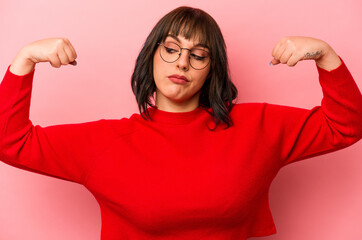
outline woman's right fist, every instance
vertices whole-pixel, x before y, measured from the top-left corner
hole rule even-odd
[[[77,57],[75,50],[69,40],[65,38],[51,38],[49,39],[44,39],[33,42],[25,46],[22,50],[26,57],[34,63],[44,62],[48,62],[54,67],[58,68],[62,65],[66,65],[70,63],[74,62]]]
[[[21,49],[11,65],[10,70],[13,74],[22,75],[26,74],[30,72],[34,69],[36,63],[43,62],[49,62],[53,67],[58,68],[63,65],[69,65],[67,64],[77,65],[75,60],[77,57],[76,51],[68,39],[64,38],[51,38],[47,39],[44,39],[33,42],[25,46]]]

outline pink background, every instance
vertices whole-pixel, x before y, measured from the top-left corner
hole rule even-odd
[[[312,36],[327,41],[344,60],[360,87],[362,83],[361,55],[362,51],[362,4],[360,0],[305,0],[301,1],[277,0],[212,1],[208,0],[190,1],[98,1],[92,0],[84,1],[64,0],[60,1],[22,0],[8,1],[0,0],[0,72],[1,78],[18,51],[26,44],[39,39],[51,37],[68,37],[78,52],[78,67],[68,66],[56,70],[47,63],[39,64],[36,69],[31,112],[31,119],[35,124],[48,125],[89,121],[105,118],[116,118],[127,117],[138,110],[130,86],[130,79],[136,58],[145,39],[154,25],[164,14],[181,5],[200,7],[212,15],[220,25],[227,43],[232,77],[240,92],[238,102],[265,102],[309,108],[320,104],[322,94],[318,82],[314,61],[303,61],[293,68],[285,66],[268,66],[273,46],[282,36],[295,35]],[[362,146],[360,142],[344,150],[293,164],[281,170],[271,186],[270,202],[278,233],[272,236],[258,239],[271,240],[303,240],[307,239],[352,240],[362,239]],[[0,240],[41,240],[45,239],[60,240],[67,239],[99,240],[101,223],[99,207],[95,199],[83,186],[68,182],[20,170],[0,163]]]

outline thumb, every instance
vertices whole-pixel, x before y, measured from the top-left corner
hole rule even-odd
[[[269,64],[271,66],[276,65],[280,63],[280,61],[275,59],[274,57]]]

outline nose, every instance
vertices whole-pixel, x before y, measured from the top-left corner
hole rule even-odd
[[[181,53],[179,54],[181,54],[178,60],[177,61],[177,66],[180,70],[187,71],[188,71],[189,67],[189,54],[188,50],[184,49],[182,49]]]

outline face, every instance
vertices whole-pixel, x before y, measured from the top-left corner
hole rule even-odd
[[[201,61],[199,57],[192,54],[190,55],[190,50],[183,49],[179,58],[173,62],[167,62],[163,54],[164,61],[161,57],[160,52],[168,54],[178,54],[171,52],[170,48],[165,48],[163,46],[159,46],[156,51],[153,60],[153,72],[155,83],[157,88],[156,93],[156,104],[159,108],[162,105],[169,103],[174,104],[181,104],[185,106],[190,105],[198,106],[200,93],[200,90],[208,76],[210,71],[210,63],[204,68],[200,70],[197,70],[190,66],[190,62],[189,57],[194,58],[192,62]],[[192,50],[196,53],[203,52],[198,50],[205,50],[207,55],[209,49],[203,46],[200,46],[196,40],[186,39],[180,35],[178,36],[167,36],[164,42],[170,42],[175,43],[182,48],[186,48]],[[166,52],[165,52],[165,49],[170,52]]]

